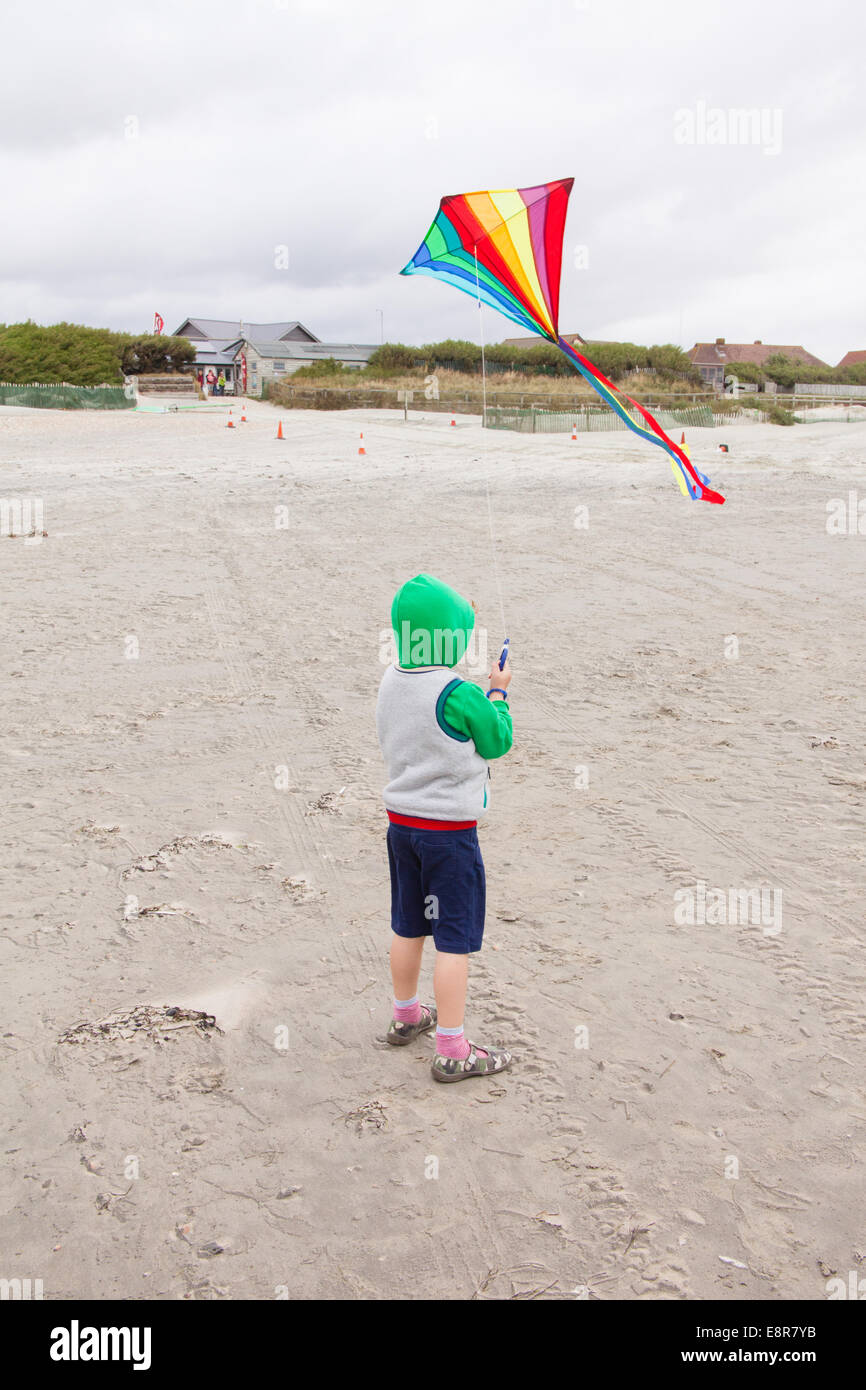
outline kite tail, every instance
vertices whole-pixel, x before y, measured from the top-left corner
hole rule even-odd
[[[623,398],[647,421],[648,429],[632,416],[618,398],[617,388],[587,359],[563,338],[557,337],[556,344],[570,360],[575,368],[610,406],[631,430],[652,443],[664,448],[671,456],[681,473],[690,497],[722,505],[726,499],[712,489],[707,478],[696,470],[685,452],[671,440],[651,414],[637,402],[627,396]]]

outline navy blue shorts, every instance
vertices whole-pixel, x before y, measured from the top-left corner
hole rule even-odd
[[[411,938],[432,935],[436,951],[455,954],[469,954],[481,950],[486,907],[486,878],[476,827],[458,830],[430,830],[389,823],[387,838],[391,883],[391,926],[396,935]]]

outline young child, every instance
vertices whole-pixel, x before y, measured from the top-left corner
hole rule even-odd
[[[395,1009],[386,1040],[403,1046],[436,1025],[436,1053],[431,1067],[435,1081],[449,1082],[498,1073],[512,1062],[508,1051],[476,1046],[465,1038],[463,1027],[469,954],[481,949],[485,911],[485,874],[475,825],[489,803],[489,761],[503,756],[512,747],[512,721],[506,697],[511,674],[509,663],[491,670],[487,695],[475,684],[454,677],[451,668],[464,656],[475,621],[474,605],[437,579],[422,573],[401,586],[393,600],[391,615],[399,662],[388,667],[381,683],[376,714],[378,735],[389,777],[383,796],[389,819],[387,842],[391,882],[391,966]],[[436,1008],[418,1003],[417,987],[425,939],[432,934],[436,953],[434,984]]]

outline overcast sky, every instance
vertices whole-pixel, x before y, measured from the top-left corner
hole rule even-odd
[[[479,311],[471,299],[424,277],[400,277],[445,193],[526,185],[574,175],[563,268],[560,328],[592,337],[692,344],[697,338],[801,344],[832,364],[851,348],[866,348],[865,11],[852,0],[756,0],[536,0],[437,0],[427,5],[376,0],[153,0],[138,9],[109,0],[4,0],[0,115],[3,216],[0,228],[0,321],[69,321],[148,332],[157,309],[171,332],[187,315],[257,321],[300,319],[327,342],[378,342],[380,309],[387,339],[412,343],[479,335]],[[487,309],[483,329],[489,342],[521,331]],[[760,113],[745,139],[736,111]]]

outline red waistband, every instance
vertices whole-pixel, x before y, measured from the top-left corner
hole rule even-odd
[[[461,830],[475,827],[478,822],[474,820],[466,821],[455,821],[435,820],[402,815],[388,810],[387,814],[390,822],[414,828],[436,830]]]

